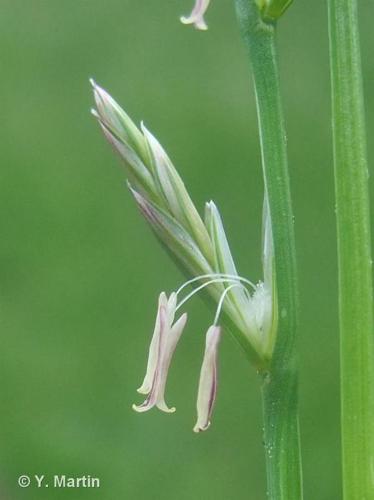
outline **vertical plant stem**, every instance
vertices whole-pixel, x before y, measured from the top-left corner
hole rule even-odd
[[[372,265],[371,261],[369,197],[364,112],[358,25],[356,0],[329,0],[329,25],[332,96],[336,208],[338,244],[341,375],[341,408],[343,475],[344,500],[374,500],[374,345]]]
[[[297,395],[297,374],[295,350],[295,340],[297,324],[297,291],[294,228],[288,170],[285,129],[280,94],[279,79],[275,46],[275,24],[266,23],[262,20],[255,0],[236,0],[237,13],[241,30],[249,52],[255,88],[261,144],[262,159],[265,183],[272,223],[274,246],[274,259],[277,288],[279,319],[277,339],[269,371],[264,377],[263,388],[264,436],[269,498],[273,500],[298,500],[302,498],[302,484]]]

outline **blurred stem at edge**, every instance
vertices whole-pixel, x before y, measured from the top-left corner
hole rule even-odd
[[[271,500],[298,500],[302,498],[302,481],[298,413],[298,391],[295,343],[297,325],[298,307],[294,227],[289,181],[285,131],[279,84],[279,78],[275,45],[276,25],[274,21],[264,22],[255,0],[236,0],[237,13],[242,35],[249,51],[249,56],[255,87],[265,187],[268,196],[272,225],[274,245],[274,258],[278,300],[279,322],[276,344],[269,370],[263,377],[262,395],[263,399],[265,455],[266,459],[268,495]]]
[[[367,155],[358,22],[356,0],[329,0],[329,26],[332,97],[336,208],[338,244],[341,379],[341,409],[343,476],[343,496],[345,500],[374,500],[374,353],[373,294]]]

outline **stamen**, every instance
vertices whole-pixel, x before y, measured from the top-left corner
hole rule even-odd
[[[245,290],[247,291],[245,287],[240,283],[236,283],[238,284],[234,284],[230,285],[227,289],[225,289],[220,298],[217,308],[216,314],[214,320],[214,325],[217,326],[218,321],[222,308],[225,297],[226,299],[227,294],[232,288],[237,287],[241,287]]]

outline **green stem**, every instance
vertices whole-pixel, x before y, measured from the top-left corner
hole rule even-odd
[[[373,288],[372,277],[368,177],[363,96],[358,25],[356,0],[329,0],[329,25],[332,90],[336,207],[338,243],[341,374],[341,404],[343,471],[343,491],[345,500],[374,500],[374,372]]]
[[[269,371],[264,377],[263,390],[264,432],[269,498],[273,500],[298,500],[302,498],[302,486],[297,394],[297,377],[295,347],[295,342],[297,323],[297,291],[294,228],[288,170],[285,129],[280,96],[279,79],[275,46],[275,24],[263,22],[255,0],[236,0],[237,13],[243,37],[249,50],[253,77],[255,86],[265,187],[267,193],[272,224],[279,319],[276,343]]]

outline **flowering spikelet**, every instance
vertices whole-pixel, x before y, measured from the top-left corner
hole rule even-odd
[[[276,336],[278,314],[273,266],[273,250],[271,222],[266,197],[264,204],[263,233],[263,260],[264,280],[256,285],[238,274],[218,208],[212,201],[206,204],[204,221],[200,216],[182,180],[170,159],[158,141],[142,122],[140,129],[105,90],[92,81],[96,106],[93,112],[106,138],[125,163],[129,188],[141,212],[149,223],[156,236],[173,256],[184,272],[193,278],[168,296],[164,292],[160,293],[155,326],[149,350],[146,374],[139,392],[147,396],[142,404],[133,406],[136,411],[143,412],[155,407],[167,412],[175,411],[166,405],[164,395],[168,371],[174,351],[185,327],[187,316],[183,313],[175,323],[175,314],[193,295],[201,290],[206,290],[217,309],[214,323],[207,331],[205,352],[201,370],[197,404],[198,418],[194,430],[198,432],[208,428],[217,389],[217,350],[222,327],[219,323],[221,318],[236,339],[259,368],[265,368],[271,359]],[[202,23],[202,16],[209,2],[200,1],[196,4],[193,15],[196,23]],[[179,297],[187,285],[195,285],[194,290],[183,298]]]

